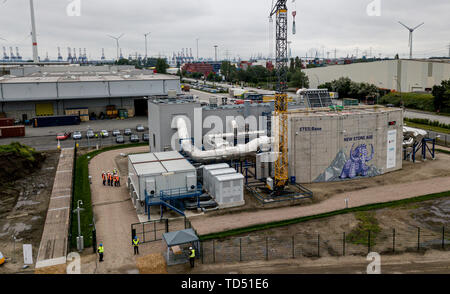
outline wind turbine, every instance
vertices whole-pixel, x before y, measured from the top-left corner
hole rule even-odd
[[[406,28],[409,32],[409,40],[410,54],[410,58],[408,59],[412,59],[412,55],[413,41],[413,32],[418,28],[424,24],[425,23],[422,23],[413,28],[411,28],[407,26],[401,22],[399,21],[400,24]]]
[[[117,60],[119,60],[119,39],[123,37],[124,35],[125,34],[121,34],[119,37],[115,37],[110,35],[106,35],[109,37],[115,40],[116,40],[117,52]]]

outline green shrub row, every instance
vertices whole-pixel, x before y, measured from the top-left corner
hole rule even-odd
[[[392,92],[384,96],[379,99],[379,103],[384,105],[388,104],[392,104],[397,107],[403,106],[407,108],[433,112],[434,108],[433,96],[431,94],[411,93],[406,93]]]
[[[450,129],[450,124],[440,123],[442,122],[436,121],[432,121],[428,119],[416,118],[405,118],[403,119],[407,122],[409,122],[421,124],[437,127],[438,127],[446,129]]]

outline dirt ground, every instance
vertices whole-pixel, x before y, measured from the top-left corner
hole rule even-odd
[[[57,166],[59,159],[59,152],[54,152],[45,152],[46,158],[43,162],[41,168],[32,174],[14,182],[14,183],[0,189],[0,250],[7,259],[7,261],[4,266],[0,267],[0,273],[29,272],[30,268],[26,269],[22,269],[23,263],[23,255],[22,244],[31,244],[33,249],[33,261],[35,262],[41,239],[50,196],[52,189]],[[13,234],[17,238],[15,244],[15,252],[14,245]]]

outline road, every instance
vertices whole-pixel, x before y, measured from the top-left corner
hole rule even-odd
[[[404,115],[405,117],[410,118],[417,118],[428,119],[432,121],[438,121],[445,124],[450,124],[450,116],[437,115],[435,114],[423,112],[412,110],[405,110]]]
[[[18,142],[32,147],[39,151],[56,150],[57,146],[56,133],[67,132],[81,131],[83,138],[80,140],[74,140],[70,138],[64,141],[60,141],[61,148],[72,148],[77,141],[80,147],[95,147],[98,143],[99,147],[108,146],[117,144],[114,137],[111,135],[112,129],[118,129],[123,133],[124,128],[130,128],[132,132],[138,134],[141,142],[142,142],[142,134],[146,132],[136,132],[136,125],[141,124],[148,130],[148,117],[135,117],[124,120],[102,120],[83,122],[79,125],[36,128],[30,126],[26,126],[25,137],[8,138],[0,139],[0,145],[4,145],[13,142]],[[96,133],[98,133],[105,128],[109,133],[109,137],[105,138],[91,139],[86,139],[86,131],[89,127]],[[124,136],[125,143],[129,143],[129,136]]]
[[[365,257],[355,256],[346,256],[344,257],[328,257],[317,259],[310,259],[306,258],[264,261],[256,261],[227,264],[212,264],[204,265],[200,264],[189,273],[196,274],[228,274],[232,273],[237,274],[366,274],[369,263]],[[428,251],[424,254],[408,253],[397,255],[382,255],[380,266],[381,274],[450,274],[450,264],[449,253],[446,251]],[[184,273],[190,270],[185,266],[180,266],[174,269],[169,268],[169,273]]]

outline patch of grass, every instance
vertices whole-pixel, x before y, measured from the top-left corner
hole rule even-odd
[[[93,151],[76,158],[75,163],[74,183],[74,187],[72,203],[72,207],[76,209],[78,200],[82,200],[84,211],[82,211],[80,215],[81,229],[81,233],[84,238],[84,244],[85,248],[92,246],[93,214],[89,176],[89,161],[96,156],[101,153],[113,150],[143,146],[148,146],[148,143],[137,143],[133,144],[116,145]],[[76,238],[78,235],[78,222],[76,214],[72,214],[72,220],[70,230],[70,243],[72,248],[76,248]]]
[[[371,246],[375,245],[375,240],[378,233],[382,230],[379,226],[378,221],[376,218],[376,215],[374,211],[360,211],[355,213],[355,217],[358,221],[358,225],[347,235],[346,240],[351,243],[359,245],[368,245],[368,233],[370,230],[370,242]]]
[[[202,242],[203,241],[213,239],[218,239],[241,234],[269,229],[303,222],[313,220],[344,214],[361,211],[367,211],[376,210],[389,207],[396,207],[412,203],[416,203],[435,199],[445,197],[450,197],[450,191],[425,195],[412,198],[393,201],[389,202],[372,204],[340,210],[330,212],[311,216],[303,217],[257,225],[215,233],[198,236]]]
[[[437,148],[434,150],[442,153],[449,154],[450,154],[450,151]]]
[[[35,161],[35,156],[37,153],[34,148],[24,145],[18,142],[13,142],[7,145],[0,145],[0,155],[6,153],[13,153],[30,161]]]
[[[404,125],[409,127],[418,128],[431,131],[448,134],[450,134],[450,129],[440,127],[436,126],[433,126],[414,122],[406,121],[406,119]]]

